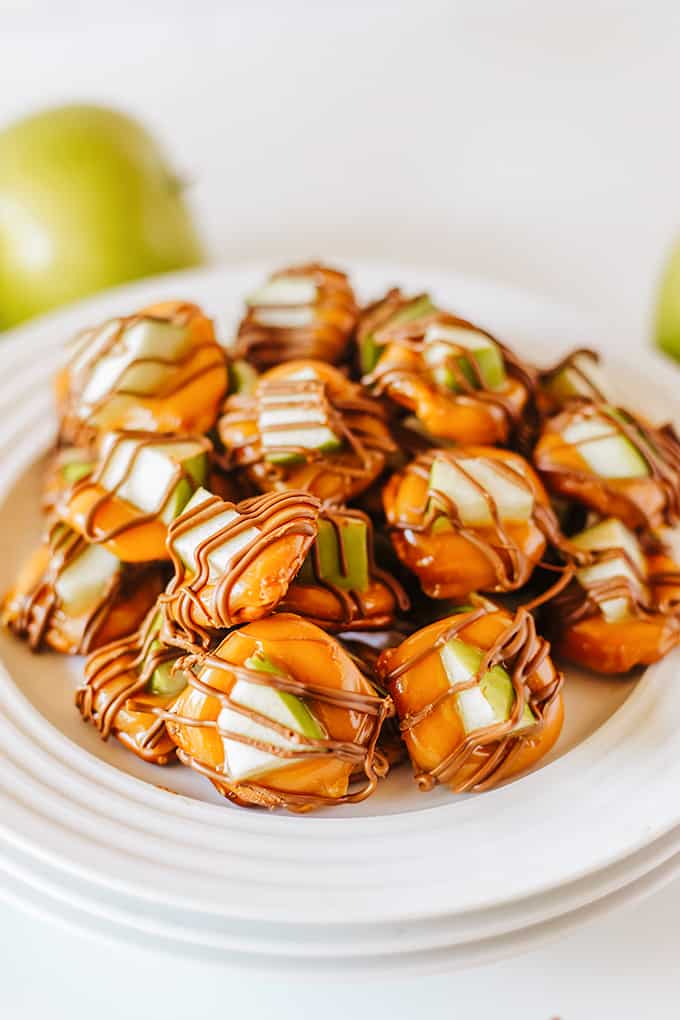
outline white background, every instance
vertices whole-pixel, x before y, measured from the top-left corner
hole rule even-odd
[[[331,251],[443,266],[513,282],[577,304],[606,318],[630,357],[647,336],[658,275],[665,255],[680,230],[680,9],[677,4],[531,1],[523,3],[346,2],[221,4],[205,2],[99,3],[0,1],[0,123],[36,107],[74,99],[114,104],[141,116],[162,140],[178,170],[191,182],[190,195],[212,254],[230,262],[270,255],[273,262]],[[0,1015],[3,1020],[163,1016],[164,1020],[207,1017],[302,1017],[481,1018],[596,1020],[678,1017],[680,883],[636,907],[623,910],[537,952],[483,969],[392,984],[355,987],[265,981],[95,945],[40,925],[9,908],[0,907]]]

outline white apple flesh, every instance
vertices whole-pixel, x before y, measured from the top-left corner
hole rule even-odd
[[[522,485],[520,481],[516,483],[500,473],[491,462],[480,458],[462,458],[457,461],[462,471],[443,458],[435,458],[431,468],[429,483],[429,490],[442,492],[456,505],[462,524],[469,526],[491,526],[493,521],[488,502],[478,485],[487,492],[495,504],[501,520],[520,523],[530,519],[534,505],[534,495],[528,484]]]

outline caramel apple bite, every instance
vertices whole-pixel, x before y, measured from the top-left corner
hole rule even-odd
[[[186,302],[168,301],[146,307],[136,314],[110,320],[77,336],[71,347],[67,363],[57,376],[55,384],[62,440],[76,445],[88,443],[102,430],[126,429],[168,434],[205,433],[212,427],[227,388],[227,366],[225,353],[216,340],[212,323],[196,305]]]
[[[350,630],[383,630],[392,626],[397,611],[405,612],[409,606],[409,600],[401,585],[389,572],[378,567],[374,558],[373,531],[370,519],[363,512],[342,508],[324,508],[318,518],[318,534],[297,576],[290,586],[279,608],[300,614],[324,629],[335,632]]]
[[[169,709],[189,681],[183,671],[174,667],[180,652],[165,645],[161,638],[162,612],[154,606],[138,631],[129,636],[107,644],[91,654],[86,661],[84,680],[76,693],[75,703],[85,721],[91,721],[105,741],[112,734],[127,748],[144,760],[164,766],[175,757],[175,746],[167,733],[164,719],[157,711]]]
[[[556,495],[579,502],[604,516],[615,516],[631,528],[652,529],[663,524],[674,525],[680,518],[680,442],[671,426],[653,427],[624,409],[605,404],[580,401],[568,406],[563,412],[547,421],[534,451],[534,463],[549,490]]]
[[[559,528],[542,484],[529,464],[517,454],[499,448],[467,446],[448,450],[431,450],[420,455],[402,471],[393,475],[384,490],[384,506],[393,546],[401,562],[416,574],[425,593],[433,599],[462,599],[473,591],[513,591],[525,585],[545,551],[547,538],[559,542]]]
[[[551,368],[540,372],[536,394],[537,405],[541,415],[546,416],[556,414],[574,401],[604,403],[611,399],[613,388],[609,380],[605,379],[600,367],[600,358],[596,352],[586,348],[581,348],[570,352]]]
[[[411,635],[400,646],[383,651],[377,665],[377,676],[394,699],[400,726],[420,788],[426,791],[438,783],[446,784],[455,792],[482,791],[534,766],[553,746],[561,730],[563,715],[561,689],[563,678],[550,659],[548,643],[537,634],[531,613],[521,607],[513,616],[481,599],[472,605]]]
[[[65,491],[56,502],[55,511],[58,517],[90,542],[101,544],[124,562],[142,562],[169,558],[166,543],[168,526],[182,511],[197,489],[205,484],[209,470],[210,441],[199,436],[178,438],[148,433],[119,431],[103,434],[99,441],[98,459],[92,471]]]
[[[64,653],[83,654],[135,631],[163,588],[165,576],[159,565],[124,565],[110,552],[99,545],[89,545],[82,537],[62,524],[57,524],[51,530],[48,540],[41,545],[22,568],[13,589],[4,597],[1,621],[18,636],[26,640],[33,651],[45,645]]]
[[[376,395],[385,396],[415,414],[430,435],[463,443],[507,444],[512,432],[527,432],[529,423],[527,408],[536,380],[536,372],[520,363],[514,354],[486,331],[466,320],[442,311],[433,305],[428,295],[407,298],[395,290],[363,313],[358,329],[360,360],[364,373],[363,381]]]
[[[169,527],[167,543],[175,573],[160,601],[166,616],[165,632],[170,642],[190,647],[195,644],[206,647],[217,631],[266,616],[277,608],[302,565],[316,536],[320,502],[308,493],[295,491],[264,494],[234,505],[202,489],[198,489],[182,514]]]
[[[281,270],[271,275],[267,282],[246,299],[248,310],[239,328],[235,348],[237,356],[246,360],[262,371],[286,361],[309,358],[337,364],[346,358],[350,341],[358,316],[358,310],[353,291],[345,274],[317,263],[310,263]]]
[[[267,372],[260,379],[253,396],[234,396],[227,399],[219,425],[219,433],[230,465],[244,471],[249,479],[263,491],[290,489],[307,490],[323,500],[339,504],[347,502],[370,486],[384,468],[387,455],[396,450],[388,428],[385,411],[379,402],[367,397],[360,386],[349,381],[338,369],[319,361],[291,361]]]
[[[375,749],[383,721],[392,711],[391,699],[380,696],[337,641],[312,623],[292,614],[279,614],[232,631],[213,652],[187,658],[189,685],[166,716],[168,732],[176,743],[180,760],[211,780],[220,793],[237,804],[305,812],[323,806],[357,802],[369,796],[387,770],[387,760]]]
[[[680,641],[680,617],[676,614],[680,600],[680,569],[668,551],[660,547],[648,554],[637,535],[616,518],[608,518],[591,526],[569,539],[574,551],[574,577],[564,590],[544,606],[544,613],[556,653],[573,662],[600,673],[615,674],[625,673],[640,665],[648,665],[660,659]]]

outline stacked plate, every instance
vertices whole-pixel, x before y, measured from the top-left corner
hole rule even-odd
[[[44,917],[103,938],[243,966],[308,972],[312,977],[341,971],[374,973],[464,965],[520,949],[665,882],[680,867],[680,660],[675,654],[631,681],[609,681],[570,671],[566,691],[567,725],[554,751],[539,771],[482,796],[456,797],[444,790],[421,794],[405,768],[396,771],[373,798],[353,808],[295,817],[238,809],[220,800],[205,781],[186,769],[149,767],[82,723],[71,702],[82,664],[50,654],[32,656],[23,645],[2,633],[0,651],[0,895]],[[236,270],[219,268],[148,281],[89,301],[24,328],[0,346],[0,533],[3,537],[0,588],[8,588],[18,563],[39,534],[38,497],[43,458],[54,434],[49,385],[63,339],[80,327],[169,295],[197,301],[216,319],[222,338],[231,337],[244,295],[271,267],[252,266]],[[582,339],[583,321],[572,312],[526,294],[482,282],[397,265],[357,264],[349,267],[363,297],[376,296],[397,282],[412,292],[429,288],[442,303],[487,326],[527,356],[549,363]],[[609,366],[628,401],[657,418],[674,416],[671,370],[649,357],[645,373]],[[608,339],[596,335],[592,343],[606,352]]]

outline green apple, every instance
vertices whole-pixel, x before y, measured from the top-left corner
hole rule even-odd
[[[224,502],[224,510],[212,516],[206,521],[168,539],[169,544],[190,570],[196,572],[198,568],[196,552],[200,544],[207,539],[216,539],[221,531],[242,516]],[[219,541],[217,545],[210,548],[207,556],[211,580],[227,571],[234,557],[243,549],[260,536],[260,530],[252,526],[232,537]],[[213,497],[206,489],[199,488],[184,509],[184,515],[194,510]]]
[[[318,289],[315,280],[309,277],[281,275],[273,278],[246,298],[246,302],[252,309],[252,319],[258,324],[266,327],[283,328],[302,328],[312,325],[315,319],[314,305],[318,295]]]
[[[347,516],[338,520],[339,536],[335,524],[323,517],[318,520],[318,532],[315,544],[319,570],[321,580],[341,589],[351,591],[365,591],[370,584],[368,545],[368,530],[365,521]],[[314,550],[308,554],[298,577],[302,583],[313,584],[315,580],[312,562]],[[342,542],[343,558],[338,541]]]
[[[166,660],[155,668],[147,684],[147,689],[149,693],[162,696],[171,696],[178,695],[186,686],[188,681],[185,673],[181,670],[173,671],[174,660]],[[155,640],[150,647],[150,654],[162,651],[165,647],[160,640]]]
[[[279,391],[276,386],[261,386],[259,394],[259,415],[258,420],[262,446],[267,460],[273,463],[289,464],[301,460],[300,455],[292,451],[284,453],[278,449],[282,446],[296,447],[328,453],[336,452],[343,447],[343,441],[329,427],[323,384],[319,383],[317,389],[298,392]]]
[[[655,326],[656,342],[661,349],[676,359],[680,359],[680,241],[677,242],[663,276],[658,301]]]
[[[586,353],[582,352],[574,356],[569,364],[553,375],[547,377],[542,388],[559,403],[563,403],[572,398],[581,397],[592,398],[594,393],[606,394],[610,391],[610,387],[595,359]]]
[[[229,365],[229,394],[235,394],[252,395],[256,389],[258,378],[258,373],[256,369],[246,361],[241,359],[233,360]]]
[[[645,588],[638,578],[646,578],[646,562],[639,543],[635,535],[616,518],[608,518],[572,537],[571,541],[577,548],[590,551],[621,550],[625,555],[609,559],[578,570],[576,576],[580,584],[586,589],[596,583],[620,577],[630,581],[635,589],[645,593]],[[600,610],[608,622],[617,622],[627,618],[630,614],[629,600],[625,597],[604,600],[600,605]]]
[[[466,327],[434,323],[426,330],[425,339],[424,360],[429,367],[434,379],[438,384],[454,391],[460,391],[461,387],[449,363],[454,347],[469,351],[471,355],[455,355],[460,372],[471,386],[479,389],[479,380],[473,367],[472,358],[476,364],[485,388],[495,390],[502,387],[506,379],[504,360],[500,349],[494,341],[479,331]]]
[[[94,462],[87,460],[86,454],[82,450],[74,449],[70,450],[64,450],[60,455],[60,461],[58,469],[60,475],[64,483],[70,487],[93,472]]]
[[[190,331],[186,326],[151,318],[142,318],[127,326],[111,346],[110,340],[119,332],[120,320],[109,320],[100,327],[80,335],[70,347],[71,371],[76,376],[82,371],[86,373],[86,382],[80,398],[82,415],[90,414],[95,406],[111,392],[124,390],[127,394],[144,396],[157,394],[176,372],[176,363],[190,352],[192,341]],[[92,356],[101,351],[97,358]]]
[[[381,327],[382,329],[412,321],[436,311],[429,295],[425,294],[404,306]],[[373,334],[371,333],[362,338],[360,345],[359,355],[361,374],[369,374],[376,366],[384,348],[375,342]]]
[[[227,736],[223,736],[225,763],[230,778],[241,781],[253,778],[263,773],[284,767],[304,757],[305,748],[279,732],[226,706],[218,715],[218,730],[288,750],[299,748],[300,754],[295,757],[282,757]],[[231,701],[310,739],[319,740],[325,737],[324,731],[303,700],[291,694],[262,685],[239,679],[230,692]],[[245,661],[245,667],[273,675],[279,672],[275,664],[262,652],[257,652]]]
[[[204,484],[208,470],[208,457],[202,444],[195,440],[180,440],[148,442],[137,438],[122,438],[119,433],[107,433],[102,441],[100,454],[104,467],[98,482],[101,486],[144,513],[158,513],[161,520],[167,524],[180,514],[195,491]],[[179,469],[182,473],[163,506],[159,506],[159,499],[167,489]]]
[[[526,522],[532,515],[534,504],[533,490],[528,486],[515,483],[497,470],[493,461],[480,458],[460,458],[457,462],[469,478],[445,458],[436,457],[430,467],[429,492],[441,492],[455,504],[462,523],[469,526],[492,526],[493,520],[488,501],[478,487],[482,487],[495,503],[501,519],[510,522]]]
[[[202,251],[178,182],[153,138],[136,121],[110,109],[82,105],[50,109],[14,123],[0,133],[0,328],[7,328],[58,305],[110,286],[140,277],[196,265],[202,261]]]
[[[562,438],[566,443],[576,446],[580,455],[594,473],[603,478],[633,478],[646,477],[650,474],[647,462],[629,439],[617,430],[614,424],[605,417],[584,417],[573,421],[562,431]]]
[[[64,610],[68,615],[75,617],[88,613],[100,602],[121,566],[120,561],[102,545],[88,545],[59,573],[55,582],[55,589]]]
[[[501,665],[496,665],[482,675],[476,685],[455,694],[457,708],[466,734],[485,727],[507,721],[511,716],[515,698],[515,693],[509,673]],[[453,637],[440,650],[440,658],[451,686],[468,681],[477,675],[484,659],[484,651]],[[529,705],[525,704],[521,718],[512,732],[518,732],[531,726],[537,721]]]

